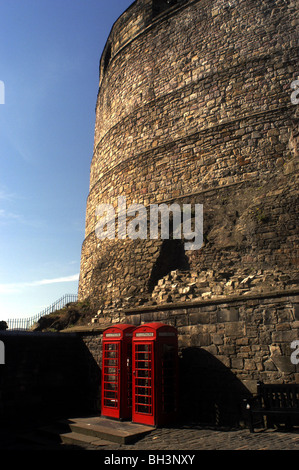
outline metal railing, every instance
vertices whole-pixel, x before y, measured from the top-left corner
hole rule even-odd
[[[62,308],[67,304],[72,302],[76,302],[78,299],[78,294],[66,294],[51,305],[42,311],[38,314],[32,317],[28,318],[20,318],[10,319],[6,321],[9,330],[27,330],[31,328],[40,318],[44,316],[54,312]]]

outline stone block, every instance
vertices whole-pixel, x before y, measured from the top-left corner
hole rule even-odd
[[[257,369],[256,362],[254,359],[246,359],[245,357],[244,362],[244,370],[248,370],[253,371]]]
[[[179,348],[180,350],[191,347],[191,340],[190,336],[186,335],[183,335],[179,334],[178,337],[178,342]]]
[[[177,328],[181,326],[187,326],[188,324],[188,319],[187,315],[179,315],[174,317],[175,323],[175,324]],[[160,317],[156,318],[159,320],[160,320]]]
[[[216,356],[217,352],[217,347],[214,345],[204,346],[204,345],[200,348],[206,351],[211,354],[211,355]]]
[[[197,312],[198,313],[193,313],[189,314],[189,320],[191,325],[194,324],[206,324],[210,323],[210,315],[209,313]]]
[[[244,361],[243,358],[233,357],[231,357],[231,365],[232,369],[235,369],[242,370],[244,365]]]
[[[294,305],[293,310],[293,315],[294,319],[299,321],[299,304],[295,304],[297,305]]]
[[[140,314],[136,314],[138,315],[133,315],[127,316],[126,321],[127,322],[129,323],[127,324],[133,324],[131,325],[139,326],[141,322],[141,318]]]
[[[217,355],[215,356],[225,367],[230,368],[231,366],[231,362],[230,358],[224,355]]]
[[[287,330],[285,331],[277,331],[272,333],[272,341],[273,343],[280,342],[285,343],[289,343],[289,344],[293,341],[298,339],[298,335],[296,330]]]
[[[202,334],[191,334],[191,342],[192,346],[196,346],[200,347],[203,346],[207,346],[211,345],[211,337],[209,333],[204,333]]]
[[[245,336],[245,327],[243,322],[229,322],[225,324],[225,332],[226,336],[234,338],[240,338]]]
[[[263,363],[264,369],[266,371],[276,371],[277,369],[277,368],[272,359],[266,359],[268,360],[264,361],[264,365]]]
[[[232,307],[228,309],[222,308],[220,308],[217,312],[217,320],[219,323],[224,322],[237,322],[239,319],[239,312],[237,308]]]
[[[222,345],[224,344],[224,340],[223,335],[219,334],[212,334],[211,336],[212,342],[213,344],[218,345]]]
[[[291,373],[296,371],[296,367],[291,361],[290,356],[273,356],[271,358],[273,362],[279,371],[285,373]]]

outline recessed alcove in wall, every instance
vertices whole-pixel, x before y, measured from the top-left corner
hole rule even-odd
[[[184,244],[182,240],[167,239],[163,241],[158,258],[152,269],[148,285],[149,292],[152,292],[160,279],[161,279],[165,276],[172,271],[177,269],[184,271],[190,270],[189,260],[185,253]]]
[[[108,42],[104,57],[103,64],[103,73],[104,75],[108,67],[109,63],[111,59],[111,44],[109,43]]]

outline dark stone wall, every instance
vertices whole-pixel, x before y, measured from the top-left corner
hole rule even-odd
[[[33,420],[76,416],[94,411],[96,405],[99,385],[96,381],[96,376],[100,382],[100,371],[95,360],[89,350],[78,336],[71,334],[37,333],[6,331],[8,332],[0,332],[0,341],[4,342],[5,352],[5,364],[0,365],[0,413],[1,421],[12,423],[16,420],[28,420],[29,424]]]

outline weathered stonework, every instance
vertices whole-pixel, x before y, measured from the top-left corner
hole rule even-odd
[[[159,280],[174,270],[196,272],[201,276],[210,270],[226,273],[225,281],[233,286],[236,271],[241,279],[262,272],[278,271],[291,277],[293,285],[297,283],[295,275],[298,269],[297,219],[298,215],[298,128],[296,119],[297,107],[291,103],[291,84],[298,74],[297,15],[295,2],[282,0],[189,1],[171,2],[171,6],[162,1],[138,0],[114,24],[100,62],[100,84],[96,109],[95,137],[86,214],[86,234],[82,249],[79,297],[90,299],[102,312],[117,307],[153,302],[152,294]],[[171,239],[167,245],[161,240],[98,240],[95,234],[96,208],[101,202],[116,205],[117,196],[126,196],[128,205],[134,202],[148,206],[153,203],[202,203],[204,208],[204,245],[200,250],[186,252]],[[234,292],[224,292],[220,283],[213,295],[226,295]],[[279,289],[280,279],[273,279],[273,289]]]
[[[125,322],[137,325],[153,321],[165,322],[178,328],[181,369],[181,412],[192,419],[219,423],[229,421],[240,415],[243,396],[256,390],[256,381],[285,382],[298,381],[298,365],[291,363],[291,342],[299,338],[298,323],[298,107],[291,103],[291,83],[297,78],[298,54],[297,44],[298,26],[296,4],[293,0],[173,1],[170,5],[161,0],[138,0],[113,25],[100,62],[100,84],[96,109],[95,137],[86,214],[86,233],[82,249],[79,297],[88,299],[99,310],[90,327],[98,331],[111,324]],[[201,249],[185,251],[184,240],[98,240],[95,234],[97,206],[102,203],[116,205],[118,196],[125,196],[128,204],[139,203],[149,208],[150,204],[204,204],[204,242]]]

